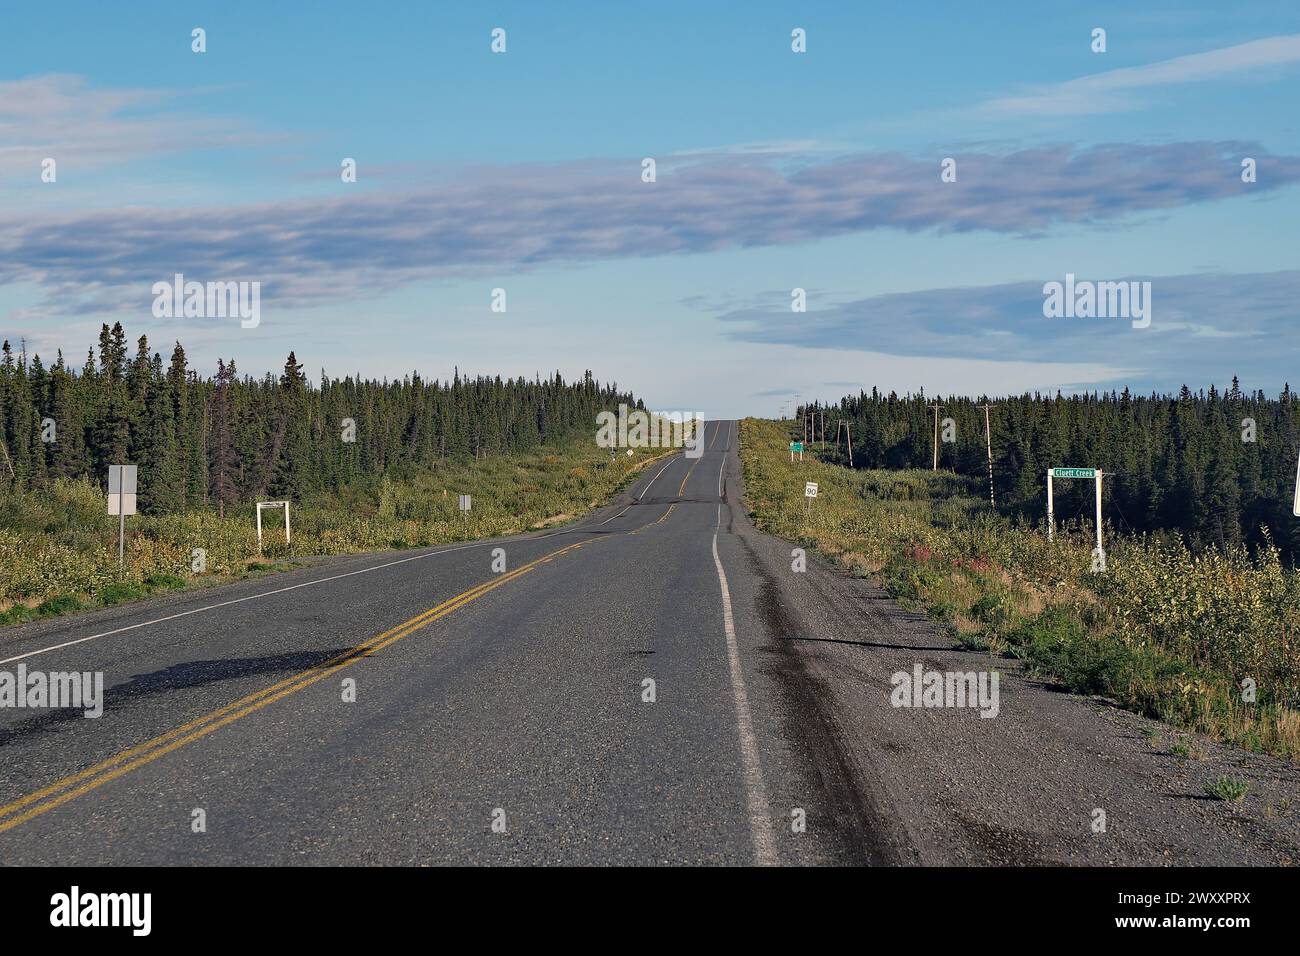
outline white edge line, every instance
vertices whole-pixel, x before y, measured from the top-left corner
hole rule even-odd
[[[616,518],[622,518],[628,511],[626,506],[624,510],[619,511],[619,514],[609,516],[600,523],[602,524],[607,524]],[[628,507],[632,507],[629,504]]]
[[[637,497],[636,501],[640,501],[661,474],[678,459],[674,454],[669,460],[651,480]]]
[[[720,466],[718,484],[718,493],[720,499],[723,494],[723,473],[725,469],[726,460],[726,456],[730,439],[728,434],[728,440],[722,451],[722,460]],[[730,431],[730,425],[727,430]]]
[[[769,814],[767,797],[738,650],[728,583],[718,550],[718,527],[715,527],[712,546],[712,553],[721,589],[724,629],[741,749],[746,796],[755,864],[765,866],[778,864],[778,860]],[[719,528],[721,503],[717,505]]]
[[[728,423],[728,437],[722,451],[722,463],[720,467],[718,489],[719,498],[723,497],[723,473],[725,469],[726,459],[726,455],[729,449],[732,423]],[[720,502],[719,504],[719,523],[720,521]]]
[[[370,572],[380,570],[413,561],[457,551],[500,543],[500,538],[481,542],[476,542],[432,552],[428,552],[369,567],[225,601],[130,625],[28,652],[0,660],[0,664],[5,664],[94,640],[216,609]]]

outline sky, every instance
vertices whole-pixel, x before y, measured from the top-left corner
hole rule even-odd
[[[49,361],[59,348],[79,367],[103,322],[118,322],[167,356],[178,339],[201,372],[232,356],[244,374],[279,370],[291,348],[311,375],[583,374],[628,387],[654,408],[723,417],[775,414],[799,400],[832,400],[861,388],[948,394],[1221,387],[1233,377],[1272,394],[1299,381],[1300,260],[1300,5],[1290,2],[1062,3],[418,3],[72,2],[48,7],[0,0],[0,335]],[[180,273],[190,282],[259,282],[261,319],[254,328],[228,316],[157,317],[153,285]],[[1150,284],[1150,319],[1044,315],[1044,285],[1067,280]],[[356,182],[343,182],[343,160],[356,160]],[[492,310],[493,289],[505,289],[505,312]],[[493,29],[505,30],[505,52],[493,52]],[[195,28],[205,31],[206,52],[193,52]],[[1254,182],[1243,182],[1243,159],[1254,160]]]

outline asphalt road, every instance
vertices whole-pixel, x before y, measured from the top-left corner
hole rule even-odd
[[[791,545],[754,531],[741,502],[736,422],[712,422],[697,460],[678,455],[649,467],[618,501],[572,527],[510,539],[342,560],[287,574],[7,631],[0,638],[0,670],[98,671],[104,674],[105,710],[96,720],[72,711],[0,709],[0,864],[334,864],[1283,863],[1299,860],[1300,781],[1289,765],[1205,744],[1201,760],[1182,761],[1153,742],[1140,719],[1027,680],[1000,663],[959,650],[872,585],[810,561],[806,573],[791,570]],[[982,720],[974,710],[892,708],[890,675],[918,664],[939,669],[1003,669],[999,717]],[[1251,795],[1240,808],[1204,799],[1202,777],[1223,767],[1252,781]],[[1094,828],[1097,808],[1107,811],[1106,831]]]

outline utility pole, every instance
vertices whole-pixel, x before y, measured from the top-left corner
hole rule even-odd
[[[980,407],[984,410],[986,422],[986,445],[988,469],[990,500],[990,504],[992,508],[996,508],[994,497],[993,466],[991,451],[990,405],[986,404],[978,407]]]
[[[841,427],[845,433],[846,441],[846,445],[850,468],[853,468],[853,459],[851,441],[851,427],[849,422],[841,420],[837,423],[836,449],[838,452],[838,444]]]
[[[821,449],[824,450],[825,438],[825,412],[824,408],[821,412]]]
[[[939,419],[938,414],[942,406],[937,403],[929,407],[934,411],[934,449],[932,470],[937,471],[938,451],[938,445],[939,431],[938,433]]]

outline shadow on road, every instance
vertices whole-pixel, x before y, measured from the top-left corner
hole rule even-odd
[[[208,660],[185,662],[146,674],[135,676],[131,680],[104,689],[104,715],[160,694],[262,675],[286,676],[307,670],[353,650],[349,647],[345,647],[227,660]],[[58,729],[69,721],[86,721],[82,709],[43,709],[0,730],[0,748],[26,737]]]

